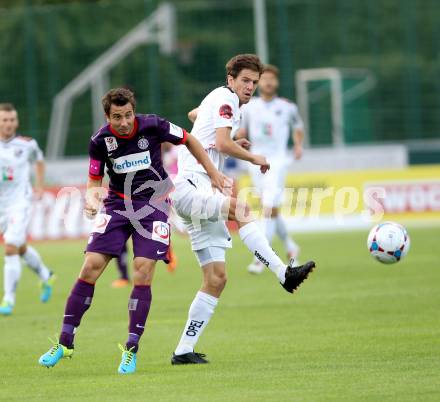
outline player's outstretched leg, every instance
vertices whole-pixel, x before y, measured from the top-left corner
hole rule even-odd
[[[275,220],[271,217],[267,217],[262,219],[262,225],[264,233],[269,244],[271,244],[275,231]],[[264,272],[265,266],[254,254],[253,262],[247,268],[248,272],[252,274],[260,274]]]
[[[300,284],[304,281],[315,266],[315,262],[311,261],[301,266],[293,267],[289,264],[287,267],[271,247],[268,241],[264,235],[259,229],[257,224],[249,218],[249,209],[246,204],[239,205],[236,199],[232,198],[228,200],[229,206],[229,219],[236,221],[240,227],[239,232],[240,237],[252,254],[259,259],[262,264],[266,266],[275,274],[283,288],[290,293],[297,289]]]
[[[315,266],[314,262],[310,261],[301,266],[295,266],[293,258],[288,266],[286,266],[272,249],[263,234],[258,230],[258,226],[253,222],[252,222],[240,227],[239,231],[240,237],[251,252],[253,252],[256,257],[276,275],[280,283],[287,292],[293,293],[298,287],[308,276]]]
[[[311,261],[299,266],[295,265],[295,261],[296,260],[292,259],[286,269],[285,278],[284,282],[280,282],[284,289],[290,293],[293,293],[299,286],[308,276],[312,272],[315,267],[315,262]]]

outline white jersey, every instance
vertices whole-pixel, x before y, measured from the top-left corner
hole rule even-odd
[[[31,170],[31,166],[34,162],[43,160],[43,154],[35,140],[27,137],[16,136],[9,140],[0,142],[0,209],[4,209],[18,202],[26,202],[31,200],[32,194],[32,188],[30,178]]]
[[[218,170],[222,171],[226,155],[221,153],[215,148],[216,138],[216,129],[223,127],[231,127],[231,137],[233,137],[240,125],[241,112],[239,105],[239,98],[231,89],[225,86],[217,88],[208,94],[203,100],[198,109],[197,117],[194,124],[191,134],[197,138],[207,152],[211,160]],[[202,166],[191,154],[186,147],[179,147],[178,162],[178,171],[180,175],[186,172],[206,172]]]
[[[286,155],[287,148],[290,135],[293,129],[303,129],[303,123],[298,111],[297,107],[294,103],[280,97],[276,97],[269,101],[265,101],[260,97],[253,97],[248,104],[244,105],[242,109],[243,116],[242,125],[247,131],[249,140],[252,144],[252,152],[267,157],[268,159],[282,157]]]

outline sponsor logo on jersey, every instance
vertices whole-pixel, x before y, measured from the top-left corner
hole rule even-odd
[[[148,140],[146,138],[142,137],[138,140],[138,147],[143,150],[146,150],[148,148],[149,144]]]
[[[14,172],[12,167],[8,167],[4,166],[3,165],[1,175],[2,181],[10,181],[14,180]]]
[[[169,231],[169,225],[170,224],[159,221],[154,221],[153,224],[152,240],[154,240],[160,242],[164,244],[169,245],[170,232]]]
[[[169,130],[170,134],[171,134],[179,138],[183,138],[183,129],[180,127],[170,122],[170,126]]]
[[[221,106],[219,110],[219,115],[223,118],[227,119],[231,119],[233,116],[233,112],[231,107],[229,104],[225,104]]]
[[[118,144],[116,138],[114,137],[105,137],[105,141],[108,152],[111,152],[117,149],[118,148]]]
[[[141,170],[149,168],[151,165],[150,151],[145,151],[147,152],[142,152],[128,155],[117,158],[113,160],[113,169],[115,173],[122,174]]]
[[[93,159],[90,159],[89,164],[89,173],[95,176],[98,176],[100,173],[101,162],[97,160]]]
[[[258,260],[264,265],[268,267],[269,266],[269,262],[263,257],[257,252],[259,251],[255,251],[254,255],[255,255]]]

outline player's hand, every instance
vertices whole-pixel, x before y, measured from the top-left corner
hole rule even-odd
[[[242,138],[235,140],[235,143],[242,147],[243,148],[247,150],[249,150],[251,146],[251,142],[245,138]]]
[[[106,198],[108,194],[108,190],[103,187],[96,187],[92,186],[86,190],[84,202],[84,212],[85,216],[89,219],[94,219],[100,209],[102,205],[102,201]]]
[[[84,212],[87,218],[91,220],[93,220],[95,217],[98,211],[97,209],[86,202],[84,209]]]
[[[299,145],[294,145],[293,152],[294,150],[294,159],[297,160],[301,159],[303,154],[303,149],[302,145],[297,144]]]
[[[252,161],[250,162],[253,163],[255,165],[259,165],[261,173],[265,173],[270,169],[270,165],[264,156],[260,155],[254,155],[254,157]]]
[[[222,193],[228,197],[232,196],[233,192],[233,179],[223,175],[223,188]]]
[[[211,184],[213,188],[218,190],[224,194],[228,196],[232,195],[232,188],[233,180],[222,173],[218,171],[216,171],[210,175],[211,183]]]

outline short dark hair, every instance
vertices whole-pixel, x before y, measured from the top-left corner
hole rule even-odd
[[[107,92],[102,99],[102,104],[105,114],[108,116],[110,112],[111,106],[113,104],[117,106],[123,106],[130,103],[135,111],[136,107],[136,101],[134,93],[130,90],[125,88],[115,88]]]
[[[8,111],[6,112],[16,111],[16,110],[15,106],[11,103],[0,103],[0,111]]]
[[[264,64],[263,72],[261,73],[265,73],[268,72],[274,74],[278,79],[280,73],[278,67],[277,67],[274,65],[270,64],[266,64],[265,66]]]
[[[258,72],[260,76],[263,71],[263,65],[260,60],[258,56],[254,54],[240,54],[233,57],[227,62],[226,66],[226,75],[229,75],[235,78],[238,76],[243,69],[249,69],[253,71]]]

